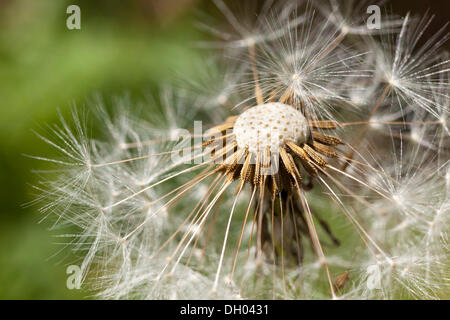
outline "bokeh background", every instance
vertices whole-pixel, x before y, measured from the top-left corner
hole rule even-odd
[[[76,299],[89,298],[84,290],[69,290],[66,286],[66,268],[71,259],[71,252],[62,248],[54,234],[48,230],[50,222],[42,221],[36,206],[25,206],[34,199],[32,186],[38,177],[31,171],[45,169],[45,164],[26,157],[25,154],[51,156],[53,151],[34,134],[33,130],[45,133],[45,125],[57,122],[58,110],[64,115],[74,106],[84,106],[99,95],[107,105],[117,97],[127,97],[129,101],[141,101],[150,93],[155,94],[162,83],[169,83],[179,75],[194,79],[199,76],[198,62],[209,53],[195,47],[194,42],[208,37],[195,27],[195,21],[199,19],[197,11],[207,12],[213,15],[217,14],[210,0],[132,0],[128,1],[112,0],[0,0],[0,299]],[[427,9],[436,14],[436,20],[429,31],[436,30],[450,20],[450,1],[395,0],[388,3],[395,13],[403,15],[407,12],[424,13]],[[66,9],[71,3],[81,7],[81,30],[67,30],[66,25]]]

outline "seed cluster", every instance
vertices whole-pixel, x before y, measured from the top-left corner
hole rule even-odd
[[[269,103],[258,105],[247,110],[238,117],[234,126],[234,133],[238,147],[242,149],[248,148],[248,151],[254,154],[262,152],[268,147],[270,147],[271,152],[277,152],[280,146],[284,146],[286,141],[292,141],[296,143],[302,143],[307,141],[309,135],[308,122],[301,112],[289,105],[278,103]]]

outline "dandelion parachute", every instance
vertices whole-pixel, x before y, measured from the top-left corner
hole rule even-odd
[[[425,17],[415,25],[411,14],[401,20],[389,15],[379,32],[366,32],[362,20],[349,20],[348,7],[337,1],[319,2],[286,1],[287,6],[278,6],[267,0],[262,6],[240,8],[236,13],[224,1],[216,0],[216,4],[234,31],[223,32],[203,23],[203,28],[221,39],[200,44],[227,57],[206,62],[204,70],[211,70],[211,64],[225,62],[233,73],[213,80],[225,82],[212,85],[219,92],[209,92],[200,82],[185,89],[163,90],[161,113],[157,121],[146,121],[143,116],[117,108],[109,114],[99,107],[97,114],[102,137],[90,138],[83,119],[75,113],[73,131],[64,119],[61,127],[51,129],[52,138],[42,137],[62,156],[58,159],[36,158],[58,166],[59,177],[46,180],[44,174],[37,199],[45,215],[57,215],[56,225],[74,225],[77,232],[65,235],[80,257],[84,278],[101,297],[126,299],[277,298],[284,299],[307,298],[444,298],[449,288],[449,141],[448,137],[449,61],[441,48],[448,36],[444,28],[419,47],[430,20]],[[180,128],[197,120],[208,121],[206,133]],[[371,277],[373,269],[377,272],[376,285]]]

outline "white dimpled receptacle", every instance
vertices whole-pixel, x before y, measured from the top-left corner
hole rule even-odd
[[[306,119],[301,112],[289,105],[278,103],[267,103],[250,108],[241,114],[236,121],[233,130],[239,148],[248,148],[249,152],[254,153],[259,153],[264,151],[268,146],[272,152],[278,152],[279,147],[284,145],[286,140],[298,143],[306,142],[309,134],[308,123]]]

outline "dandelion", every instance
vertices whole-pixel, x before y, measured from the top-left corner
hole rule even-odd
[[[337,105],[347,104],[348,99],[343,93],[342,80],[349,80],[360,81],[370,76],[370,70],[361,69],[362,58],[366,54],[358,52],[353,52],[342,44],[343,36],[329,21],[317,16],[314,10],[306,8],[307,23],[290,32],[284,37],[278,39],[271,43],[261,45],[260,50],[256,53],[255,64],[259,74],[261,90],[273,99],[277,99],[282,102],[286,102],[291,99],[290,103],[302,108],[304,113],[316,118],[334,119]]]
[[[385,83],[385,87],[381,97],[385,97],[391,92],[393,99],[397,99],[399,106],[403,110],[407,104],[414,104],[424,109],[429,113],[439,117],[435,111],[436,106],[448,109],[448,107],[437,105],[435,100],[431,99],[433,93],[433,89],[438,89],[444,86],[448,87],[448,83],[443,82],[439,75],[449,73],[449,65],[450,61],[442,59],[444,55],[443,53],[439,54],[439,48],[448,40],[449,34],[445,32],[446,26],[444,26],[421,46],[417,45],[425,32],[433,20],[433,16],[430,18],[426,15],[415,23],[413,18],[407,15],[404,19],[400,32],[397,36],[395,42],[390,39],[381,42],[381,48],[377,50],[379,54],[377,61],[377,69],[379,76]],[[441,93],[445,98],[447,93]]]
[[[261,16],[247,28],[222,1],[214,1],[239,36],[215,32],[235,53],[231,70],[238,70],[236,76],[224,77],[217,90],[191,99],[187,90],[163,91],[162,104],[161,118],[149,123],[137,114],[128,114],[116,109],[111,117],[100,108],[99,119],[104,126],[105,139],[89,139],[84,125],[76,115],[74,134],[63,120],[63,128],[53,131],[60,143],[43,138],[63,155],[61,159],[38,158],[66,167],[58,180],[43,181],[42,212],[57,214],[59,220],[78,228],[71,240],[82,257],[82,272],[102,297],[120,299],[291,298],[440,298],[448,287],[448,193],[449,189],[448,148],[448,60],[435,58],[443,41],[434,36],[421,48],[415,48],[423,34],[412,28],[409,14],[403,21],[395,46],[354,38],[347,37],[352,33],[371,37],[358,20],[342,29],[347,20],[333,1],[331,12],[320,5],[322,17],[318,17],[310,3],[287,2],[288,7],[275,7],[267,20],[272,2],[264,2]],[[205,133],[181,128],[197,117],[210,120]],[[393,32],[394,20],[389,20],[385,32]],[[374,71],[366,64],[374,61]],[[255,14],[247,9],[238,13]],[[422,20],[420,30],[429,23]],[[337,233],[342,228],[346,237]]]

